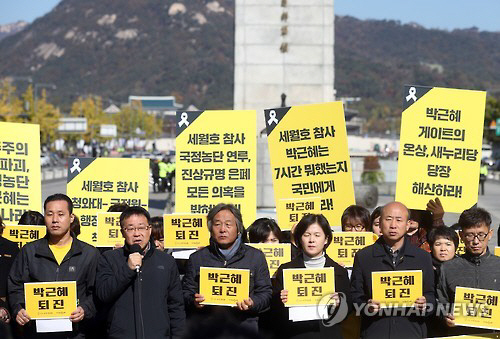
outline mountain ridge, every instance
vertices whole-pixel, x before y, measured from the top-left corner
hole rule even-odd
[[[0,41],[0,77],[12,75],[32,76],[36,82],[57,84],[57,91],[48,94],[50,100],[66,109],[79,95],[94,94],[115,102],[126,102],[129,95],[174,95],[185,107],[193,105],[201,109],[231,109],[233,102],[234,66],[234,2],[230,0],[187,0],[182,2],[158,0],[109,0],[105,2],[94,0],[62,0],[52,11],[18,32]],[[474,28],[449,31],[425,28],[415,23],[403,24],[393,20],[361,20],[348,16],[335,16],[335,86],[338,96],[362,97],[356,108],[366,117],[385,115],[396,116],[400,113],[403,84],[410,84],[488,90],[494,95],[500,86],[500,33],[480,31]]]

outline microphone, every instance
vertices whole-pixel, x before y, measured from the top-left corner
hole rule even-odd
[[[132,244],[130,247],[130,253],[139,253],[141,252],[141,248],[139,244]],[[136,265],[136,272],[139,273],[140,267],[139,265]]]

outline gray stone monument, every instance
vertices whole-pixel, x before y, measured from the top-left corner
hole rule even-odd
[[[257,109],[259,132],[265,128],[263,110],[267,108],[280,107],[282,94],[286,94],[286,104],[290,106],[334,101],[334,0],[236,0],[235,17],[235,66],[234,109]]]

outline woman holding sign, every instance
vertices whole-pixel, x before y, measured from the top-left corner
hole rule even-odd
[[[320,214],[308,214],[302,218],[295,228],[294,237],[297,245],[302,253],[288,263],[281,265],[277,271],[273,302],[274,309],[284,326],[280,326],[282,333],[278,333],[280,338],[342,338],[340,323],[345,317],[351,307],[351,300],[349,286],[349,281],[346,269],[339,265],[326,255],[325,251],[332,240],[332,231],[326,218]],[[334,273],[333,286],[314,286],[323,281],[322,275],[315,275],[314,281],[308,280],[308,275],[316,269],[333,268]],[[292,301],[291,297],[302,297],[307,295],[314,296],[319,296],[319,300],[312,305],[299,307],[285,307],[292,304],[297,306],[297,301]],[[291,279],[285,277],[289,269],[307,269],[298,273],[293,273]],[[285,289],[287,284],[291,285],[290,290]],[[298,286],[292,283],[298,281]]]

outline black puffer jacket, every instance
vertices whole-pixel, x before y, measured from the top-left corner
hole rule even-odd
[[[435,309],[436,301],[434,283],[434,275],[431,257],[429,253],[411,244],[409,240],[405,240],[395,265],[384,247],[384,240],[381,236],[374,244],[360,250],[355,256],[353,270],[351,277],[351,295],[358,308],[363,307],[372,297],[372,272],[379,271],[393,271],[422,270],[423,278],[422,291],[427,303],[432,305],[432,309]],[[362,311],[361,338],[392,338],[396,339],[403,338],[420,338],[427,337],[427,330],[425,322],[430,314],[424,312],[421,316],[414,314],[406,316],[396,315],[392,316],[378,315],[368,315]]]
[[[7,301],[7,282],[9,273],[14,260],[19,252],[19,248],[17,243],[8,240],[4,238],[0,235],[0,308],[3,308],[9,312],[9,318],[10,316],[9,307]]]
[[[183,290],[185,303],[188,314],[193,315],[197,314],[206,315],[224,312],[230,317],[232,317],[246,327],[257,330],[258,314],[269,307],[272,295],[272,290],[270,277],[268,268],[264,254],[259,250],[241,243],[236,253],[230,260],[226,261],[222,254],[218,249],[215,241],[211,238],[210,245],[192,254],[189,259],[187,264],[186,271],[183,281]],[[201,309],[195,309],[194,304],[194,294],[199,293],[200,269],[202,266],[207,267],[246,269],[250,269],[250,291],[249,295],[254,303],[253,307],[247,311],[239,311],[238,309],[230,307],[206,306]]]
[[[107,326],[108,338],[116,338],[125,339],[130,338],[149,339],[172,338],[181,336],[185,326],[185,313],[179,274],[174,258],[165,252],[155,249],[154,243],[150,240],[150,248],[145,254],[139,273],[129,268],[127,262],[130,252],[127,244],[122,248],[105,252],[99,261],[98,265],[96,283],[96,295],[109,309],[107,320]]]
[[[95,278],[97,262],[100,255],[96,248],[77,239],[72,234],[73,238],[70,250],[59,266],[48,244],[48,238],[46,237],[27,244],[21,250],[14,262],[9,275],[8,284],[8,294],[13,320],[21,309],[25,308],[24,283],[31,282],[70,281],[76,281],[78,304],[84,309],[85,315],[84,320],[73,325],[73,332],[51,333],[51,338],[84,338],[91,320],[95,315],[96,311],[93,299]],[[34,321],[30,321],[24,328],[24,337],[28,338],[35,335],[35,326]]]

